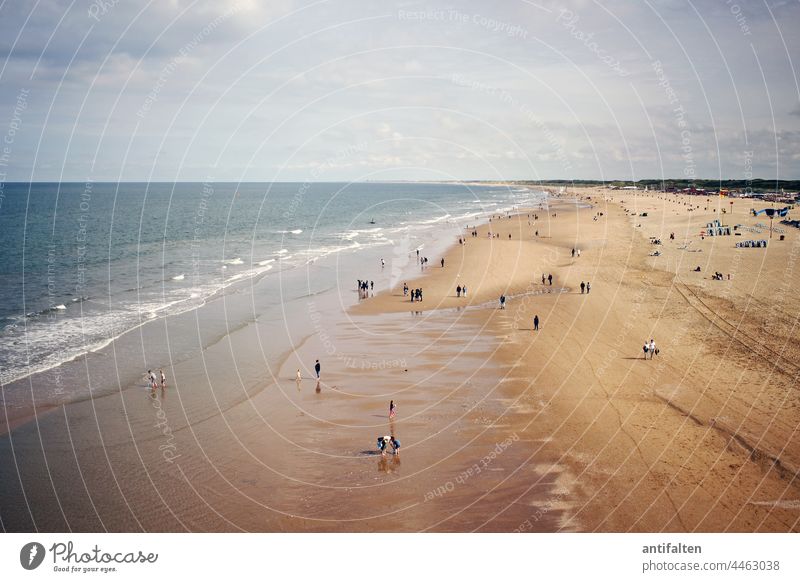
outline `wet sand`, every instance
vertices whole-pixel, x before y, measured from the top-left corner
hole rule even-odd
[[[798,527],[798,417],[796,322],[800,230],[765,249],[733,249],[734,237],[699,240],[698,231],[715,213],[652,196],[636,196],[590,189],[567,192],[566,197],[592,199],[556,201],[528,226],[528,214],[494,220],[448,252],[442,269],[437,255],[409,286],[424,288],[424,302],[410,304],[398,287],[341,310],[354,302],[355,287],[330,302],[311,298],[296,313],[313,332],[292,338],[292,348],[277,368],[266,365],[261,348],[285,332],[286,322],[257,322],[236,331],[171,371],[169,388],[154,395],[143,385],[67,406],[14,429],[0,441],[0,466],[5,467],[0,496],[0,518],[7,531],[664,531],[795,531]],[[376,436],[393,433],[403,442],[400,456],[376,454]],[[735,202],[736,221],[750,226],[765,219],[748,217],[749,201]],[[661,351],[654,361],[642,360],[641,343],[653,336]],[[324,368],[319,386],[310,370],[317,357]],[[735,274],[730,281],[710,281],[714,270]],[[454,297],[457,283],[468,284],[468,298]],[[390,398],[399,406],[393,423],[387,418]],[[591,294],[580,295],[580,281],[591,280]],[[540,284],[542,272],[554,274],[553,286]],[[507,310],[497,309],[500,292],[508,295]],[[531,330],[534,313],[542,319],[538,333]],[[661,236],[663,245],[650,245],[648,236]],[[624,209],[649,214],[634,219]],[[305,379],[295,383],[297,367]]]

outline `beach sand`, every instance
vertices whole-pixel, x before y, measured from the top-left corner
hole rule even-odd
[[[561,464],[569,478],[561,483],[570,493],[557,499],[569,508],[566,526],[588,531],[794,531],[798,528],[800,448],[797,443],[800,360],[797,337],[800,231],[788,228],[783,242],[775,233],[768,249],[736,248],[735,241],[768,238],[769,232],[740,231],[742,236],[700,237],[705,224],[717,218],[750,228],[769,221],[751,216],[749,209],[776,206],[745,200],[693,197],[580,188],[565,195],[593,205],[591,209],[556,201],[530,227],[528,214],[494,221],[448,255],[445,269],[430,268],[426,278],[408,285],[426,289],[422,309],[494,303],[502,292],[509,296],[506,310],[488,314],[489,328],[501,341],[495,357],[504,364],[501,391],[508,404],[501,421],[512,430],[532,432],[541,443],[530,451]],[[373,313],[410,308],[396,292],[361,304],[356,310]],[[653,360],[643,360],[642,344],[654,337],[660,352]],[[453,290],[458,281],[469,284],[469,298],[458,300]],[[541,273],[554,274],[553,286],[541,284]],[[591,281],[591,294],[581,295],[580,282]],[[541,330],[533,332],[532,317],[539,314]],[[710,278],[717,270],[726,276],[722,282]],[[662,245],[651,244],[650,237],[661,238]],[[581,250],[580,257],[572,257],[572,248]],[[489,229],[500,237],[485,238]]]
[[[15,469],[0,490],[1,523],[7,531],[625,531],[796,531],[800,512],[797,471],[800,466],[797,330],[800,230],[764,249],[735,249],[734,241],[768,234],[699,239],[699,229],[716,216],[717,199],[693,198],[593,189],[568,190],[544,209],[530,209],[510,218],[496,218],[447,252],[443,269],[435,256],[408,286],[424,288],[424,302],[411,304],[399,284],[342,311],[352,300],[323,303],[310,299],[303,310],[314,333],[295,338],[277,370],[264,364],[260,346],[284,332],[273,322],[254,322],[205,350],[201,361],[187,361],[169,371],[170,385],[162,395],[134,385],[107,396],[63,406],[13,430],[0,441],[0,464]],[[725,221],[752,226],[765,220],[747,215],[752,201],[738,199]],[[393,433],[403,442],[400,456],[376,454],[375,439]],[[661,350],[654,360],[643,360],[641,344],[653,337]],[[319,385],[310,370],[316,357],[323,362]],[[399,406],[396,419],[387,419],[390,398]],[[711,281],[713,271],[732,274],[731,280]],[[458,283],[468,285],[467,298],[455,297]],[[581,295],[579,282],[589,280],[592,293]],[[554,275],[553,285],[541,285],[542,272]],[[501,292],[508,297],[506,310],[497,309]],[[532,315],[539,314],[540,330],[533,332]],[[649,236],[661,237],[663,245],[650,245]]]

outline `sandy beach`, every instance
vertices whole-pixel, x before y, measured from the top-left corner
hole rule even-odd
[[[484,324],[500,341],[495,357],[504,371],[497,388],[507,405],[501,420],[512,430],[535,435],[540,443],[528,452],[551,459],[564,470],[563,490],[555,499],[568,509],[563,526],[587,531],[795,531],[798,523],[797,476],[800,459],[795,435],[800,425],[797,388],[800,356],[796,344],[798,300],[795,290],[800,279],[795,265],[800,249],[800,233],[787,228],[783,242],[775,232],[768,248],[735,248],[738,240],[769,239],[764,217],[752,217],[749,209],[775,206],[755,201],[683,196],[586,188],[571,190],[564,196],[585,204],[554,200],[547,213],[536,210],[506,219],[497,219],[451,251],[442,270],[436,262],[423,279],[409,283],[410,287],[424,286],[425,301],[417,310],[492,305]],[[410,308],[397,291],[361,304],[356,312],[378,313]],[[707,223],[719,218],[727,225],[741,224],[740,236],[700,237]],[[654,338],[660,354],[645,362],[641,345]],[[468,298],[455,298],[455,285],[468,284]],[[496,309],[501,292],[508,297],[506,310]],[[591,282],[591,293],[581,294],[580,282]],[[543,273],[554,275],[553,285],[541,283]],[[532,331],[534,314],[541,320],[539,332]],[[721,281],[711,279],[714,272],[725,274]]]
[[[587,531],[797,531],[799,515],[797,472],[800,468],[797,331],[800,231],[788,229],[782,242],[776,232],[767,248],[735,248],[735,241],[770,237],[749,212],[754,201],[695,197],[575,188],[550,199],[547,208],[532,208],[467,230],[443,257],[434,255],[418,274],[343,311],[343,301],[319,303],[312,297],[296,312],[312,330],[296,337],[278,369],[263,365],[259,349],[276,332],[275,322],[255,321],[203,351],[202,361],[188,361],[170,371],[171,386],[159,395],[137,385],[97,399],[66,405],[12,430],[0,443],[3,467],[17,467],[13,479],[3,479],[3,527],[9,531]],[[714,218],[745,226],[740,236],[700,237],[700,230]],[[390,434],[402,441],[401,455],[379,455],[375,437]],[[411,303],[402,293],[402,284],[423,288],[424,301]],[[642,344],[653,337],[660,353],[653,359],[643,359]],[[355,281],[341,283],[339,295],[353,301]],[[323,364],[319,383],[311,369],[317,357]],[[397,418],[387,419],[389,400],[398,404]],[[456,285],[467,285],[467,297],[456,297]],[[589,281],[592,292],[581,294],[580,283]],[[507,296],[506,309],[499,309],[500,294]],[[552,273],[552,285],[540,279]]]

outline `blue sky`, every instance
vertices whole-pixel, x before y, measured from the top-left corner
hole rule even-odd
[[[272,180],[629,179],[675,177],[721,178],[800,178],[799,2],[738,0],[548,1],[458,2],[268,1],[182,1],[76,0],[72,2],[0,2],[0,177],[6,181],[51,180]]]

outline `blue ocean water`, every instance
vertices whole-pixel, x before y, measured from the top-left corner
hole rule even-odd
[[[453,228],[453,237],[464,225],[477,223],[487,216],[541,201],[541,193],[530,189],[466,184],[381,183],[278,183],[274,184],[194,183],[6,183],[0,207],[0,384],[6,384],[104,347],[123,333],[154,320],[195,309],[232,287],[301,268],[314,270],[316,262],[335,255],[354,262],[382,248],[400,277],[403,259],[441,237],[442,229]]]

